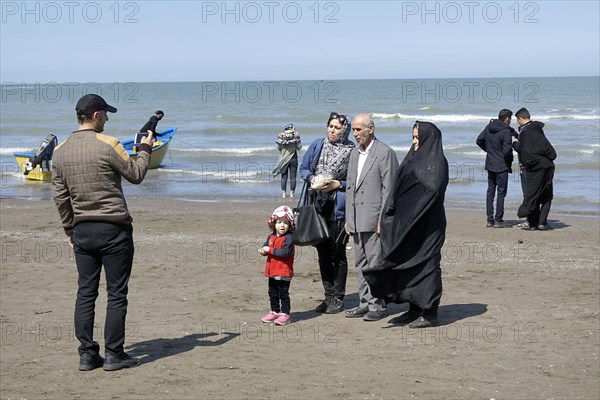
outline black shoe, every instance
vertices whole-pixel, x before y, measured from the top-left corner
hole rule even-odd
[[[320,304],[316,307],[314,311],[318,313],[325,313],[329,305],[330,301],[331,300],[327,299]]]
[[[357,318],[364,317],[368,312],[368,307],[364,306],[366,307],[357,307],[352,309],[345,312],[345,316],[349,318]]]
[[[494,223],[492,222],[487,222],[486,227],[489,228],[494,227]]]
[[[377,321],[383,319],[386,315],[386,310],[384,309],[385,310],[375,311],[369,311],[363,318],[364,321],[369,321],[369,322],[373,321]]]
[[[129,355],[123,352],[119,355],[114,355],[106,354],[104,363],[103,368],[106,371],[114,371],[119,370],[125,368],[132,368],[137,366],[140,364],[140,360]]]
[[[335,298],[329,303],[325,311],[326,314],[335,314],[340,312],[344,310],[344,304],[342,300]]]
[[[503,221],[499,221],[494,223],[494,228],[512,228],[512,224],[507,223]]]
[[[437,326],[439,323],[437,317],[429,317],[421,316],[409,324],[408,323],[408,327],[414,329],[433,327]]]
[[[405,325],[410,323],[414,321],[421,316],[419,314],[408,311],[397,317],[393,318],[387,322],[389,323],[397,325]]]
[[[79,369],[81,371],[90,371],[103,366],[104,360],[99,354],[93,354],[85,353],[80,356],[80,360]]]

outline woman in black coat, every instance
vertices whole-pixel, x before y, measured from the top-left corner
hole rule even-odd
[[[448,164],[443,152],[441,134],[440,130],[432,123],[417,121],[413,128],[413,145],[399,167],[394,192],[387,202],[385,214],[382,219],[380,236],[384,261],[381,265],[375,266],[364,273],[373,295],[384,299],[388,302],[402,303],[408,302],[410,307],[408,312],[389,321],[398,324],[408,324],[412,328],[423,328],[437,325],[438,308],[442,294],[441,263],[441,250],[445,240],[446,219],[444,205],[445,193],[449,179]]]

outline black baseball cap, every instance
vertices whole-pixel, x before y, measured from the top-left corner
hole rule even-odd
[[[89,115],[95,112],[105,110],[112,113],[116,113],[118,111],[115,107],[108,105],[104,99],[100,96],[95,94],[87,94],[80,98],[76,105],[76,109],[77,115]]]

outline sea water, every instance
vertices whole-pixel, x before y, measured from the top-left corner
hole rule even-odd
[[[277,161],[276,136],[287,123],[294,123],[301,135],[303,146],[300,158],[311,142],[326,135],[326,122],[331,111],[353,116],[363,112],[373,114],[377,138],[394,148],[401,162],[411,145],[414,120],[433,122],[442,130],[444,149],[450,168],[450,182],[446,195],[447,205],[472,208],[484,208],[488,174],[484,171],[485,153],[475,145],[476,138],[492,118],[497,118],[499,109],[508,108],[514,112],[525,106],[534,119],[545,123],[545,134],[557,151],[553,209],[569,212],[599,213],[600,187],[600,90],[598,77],[563,77],[555,78],[396,79],[388,80],[209,82],[142,83],[134,82],[98,83],[3,83],[0,119],[0,156],[1,170],[0,197],[51,199],[51,183],[26,181],[20,173],[12,152],[35,151],[47,133],[54,133],[61,142],[76,128],[75,103],[85,93],[100,93],[108,103],[118,108],[117,114],[110,114],[104,133],[122,140],[131,138],[157,109],[166,113],[157,129],[178,128],[161,167],[148,173],[141,185],[123,184],[128,196],[174,197],[195,200],[242,201],[280,197],[280,176],[274,177],[271,172]],[[514,173],[510,177],[506,206],[508,210],[517,208],[522,198],[515,153]],[[516,130],[517,124],[514,117],[511,124]],[[297,192],[302,183],[299,178]]]

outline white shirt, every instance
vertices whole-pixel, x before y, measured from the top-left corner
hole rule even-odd
[[[370,150],[374,142],[374,138],[364,151],[362,147],[363,146],[358,146],[359,156],[358,161],[357,172],[356,183],[354,184],[358,185],[359,179],[361,175],[362,170],[366,161]]]

